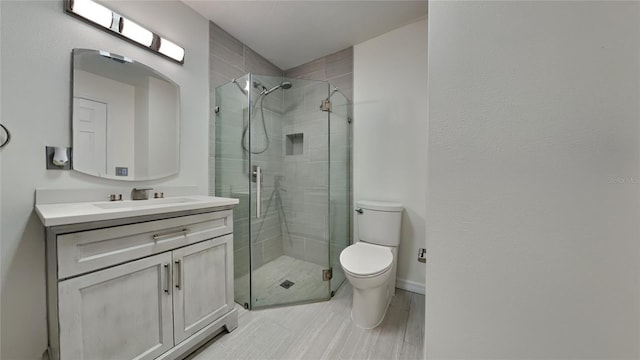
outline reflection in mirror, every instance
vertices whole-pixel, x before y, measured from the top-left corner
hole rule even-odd
[[[179,167],[179,86],[166,77],[149,67],[126,57],[102,51],[83,49],[73,49],[73,102],[72,118],[73,140],[73,169],[79,172],[105,178],[123,180],[146,180],[162,178],[178,173]]]

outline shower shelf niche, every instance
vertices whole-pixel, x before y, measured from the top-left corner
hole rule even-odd
[[[290,134],[286,135],[286,155],[303,155],[303,141],[304,136],[303,133],[297,133],[295,134]]]

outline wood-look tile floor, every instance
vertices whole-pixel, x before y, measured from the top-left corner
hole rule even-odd
[[[245,360],[268,359],[279,360],[300,359],[309,360],[332,359],[369,359],[374,360],[409,359],[423,359],[424,321],[424,296],[398,289],[389,308],[382,324],[374,329],[368,330],[360,329],[353,324],[350,315],[352,296],[352,287],[347,281],[330,301],[269,309],[248,311],[238,306],[239,314],[239,327],[231,333],[223,332],[188,358],[190,360]]]

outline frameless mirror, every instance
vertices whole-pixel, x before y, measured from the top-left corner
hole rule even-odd
[[[156,179],[176,174],[179,169],[179,106],[180,98],[178,85],[152,68],[126,57],[103,51],[84,49],[73,49],[73,92],[72,107],[73,169],[79,172],[104,178],[123,180],[145,180]]]

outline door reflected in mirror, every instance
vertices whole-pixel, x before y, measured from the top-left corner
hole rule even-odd
[[[162,178],[179,173],[179,166],[180,92],[177,84],[153,69],[130,58],[103,51],[84,49],[73,49],[73,97],[72,101],[73,169],[79,172],[104,178],[123,180],[146,180]]]

